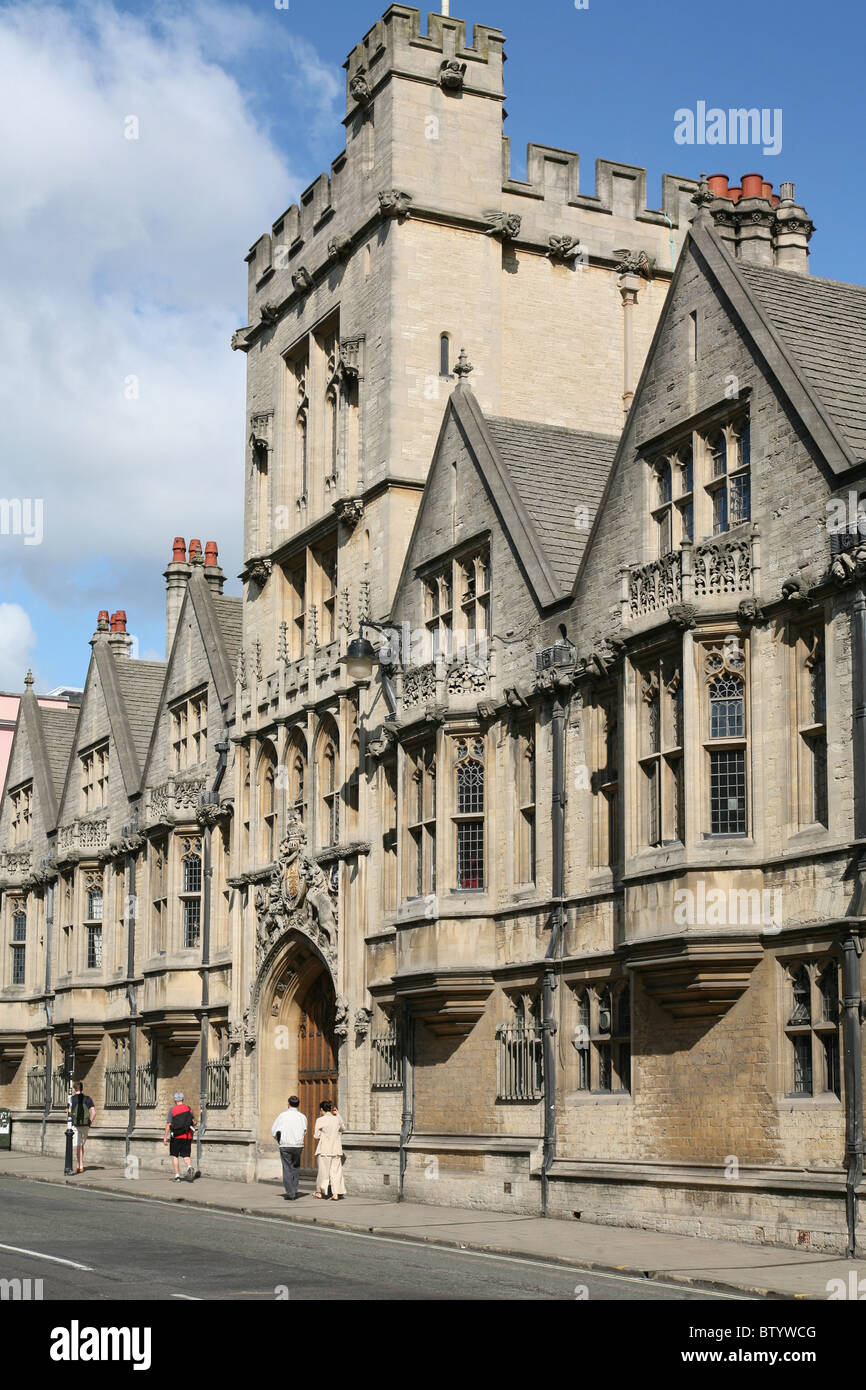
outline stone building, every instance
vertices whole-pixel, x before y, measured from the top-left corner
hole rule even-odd
[[[846,1197],[858,1184],[859,1020],[839,1002],[855,988],[866,773],[855,694],[865,668],[856,486],[863,466],[863,290],[808,277],[809,220],[789,185],[664,177],[662,211],[647,210],[644,170],[599,160],[594,195],[580,192],[577,154],[530,145],[525,183],[512,178],[502,128],[502,34],[454,19],[394,4],[347,58],[346,150],[249,251],[249,322],[232,340],[248,362],[243,598],[226,597],[215,544],[177,539],[166,575],[166,663],[130,659],[123,612],[101,614],[80,711],[39,711],[31,690],[23,696],[0,815],[0,1101],[14,1107],[16,1146],[60,1152],[62,1059],[73,1018],[77,1065],[101,1112],[93,1140],[107,1157],[160,1164],[163,1107],[178,1085],[201,1106],[205,1171],[251,1178],[278,1175],[269,1125],[293,1090],[309,1113],[333,1095],[347,1118],[347,1175],[352,1189],[689,1231],[837,1248],[846,1238]]]

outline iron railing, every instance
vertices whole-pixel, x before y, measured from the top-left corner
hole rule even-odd
[[[27,1109],[43,1110],[45,1106],[47,1083],[47,1071],[45,1067],[33,1067],[28,1070],[27,1077]]]
[[[51,1109],[56,1110],[66,1110],[68,1104],[69,1084],[67,1073],[65,1067],[59,1066],[53,1069],[52,1078],[52,1094]]]
[[[207,1062],[207,1104],[209,1109],[226,1109],[229,1104],[229,1093],[230,1061],[228,1056]]]
[[[373,1075],[373,1087],[381,1089],[400,1089],[403,1083],[403,1069],[402,1050],[395,1023],[392,1022],[386,1029],[377,1033],[372,1036]]]
[[[157,1085],[156,1068],[153,1063],[138,1065],[136,1073],[137,1081],[137,1107],[142,1109],[155,1108],[157,1099]]]
[[[120,1064],[116,1066],[108,1066],[105,1070],[105,1109],[127,1109],[129,1102],[130,1072],[129,1065]]]
[[[497,1099],[509,1101],[539,1100],[543,1093],[543,1030],[539,1025],[503,1024],[496,1029],[498,1049],[498,1076]]]

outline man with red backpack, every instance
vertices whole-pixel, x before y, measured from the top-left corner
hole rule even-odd
[[[174,1181],[182,1181],[179,1169],[179,1159],[184,1157],[186,1165],[185,1179],[190,1182],[194,1181],[195,1175],[191,1161],[191,1146],[194,1128],[194,1119],[192,1110],[184,1101],[183,1093],[174,1093],[174,1102],[169,1111],[165,1127],[163,1143],[170,1143],[170,1150],[174,1171]]]

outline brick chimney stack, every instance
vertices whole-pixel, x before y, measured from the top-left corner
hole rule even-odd
[[[215,541],[208,541],[205,546],[204,559],[204,576],[213,593],[222,595],[225,579],[225,575],[219,564],[217,545]]]
[[[134,640],[126,632],[126,610],[118,610],[110,616],[109,644],[116,656],[129,658]]]
[[[186,590],[192,570],[186,559],[186,545],[184,537],[176,537],[173,543],[173,552],[172,559],[164,572],[166,583],[166,660],[170,654]],[[192,542],[189,550],[192,553]]]
[[[808,275],[808,244],[814,228],[804,208],[794,202],[794,184],[782,182],[779,195],[773,193],[772,185],[758,173],[743,174],[740,185],[729,186],[728,175],[714,174],[706,181],[713,198],[708,207],[717,233],[732,255],[751,264],[771,266]]]
[[[109,615],[108,610],[100,610],[98,614],[96,629],[90,641],[91,648],[101,637],[109,635]]]

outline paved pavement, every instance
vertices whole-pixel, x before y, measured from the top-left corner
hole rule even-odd
[[[847,1285],[851,1269],[866,1279],[866,1264],[817,1253],[533,1217],[349,1195],[338,1203],[315,1200],[308,1191],[292,1204],[283,1199],[281,1186],[265,1183],[247,1184],[204,1177],[192,1184],[172,1182],[169,1177],[144,1171],[135,1181],[127,1179],[122,1168],[92,1167],[81,1176],[64,1178],[61,1159],[0,1151],[0,1192],[6,1193],[5,1178],[17,1178],[229,1213],[266,1217],[300,1226],[311,1224],[323,1229],[538,1260],[590,1272],[625,1275],[681,1287],[683,1297],[689,1289],[725,1292],[740,1296],[826,1300],[828,1280],[842,1278]]]

